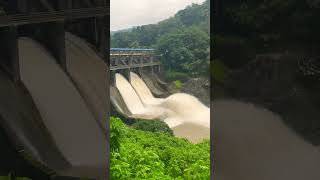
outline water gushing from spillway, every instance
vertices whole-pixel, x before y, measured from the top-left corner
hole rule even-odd
[[[107,160],[105,155],[106,153],[107,141],[105,136],[94,116],[87,106],[77,89],[68,76],[58,65],[53,57],[37,42],[29,38],[19,38],[18,42],[19,48],[21,80],[30,93],[42,117],[44,124],[50,133],[58,148],[71,165],[75,168],[91,168],[97,173],[102,176],[105,172]],[[67,169],[64,173],[74,175]],[[86,171],[77,171],[76,174],[82,173]]]
[[[165,99],[159,98],[154,98],[154,97],[150,90],[142,79],[136,74],[132,72],[130,72],[130,78],[132,87],[134,88],[136,92],[139,96],[142,102],[147,105],[156,105],[161,103]]]
[[[116,86],[120,93],[127,107],[131,113],[131,117],[135,118],[150,119],[163,119],[166,113],[168,113],[168,110],[164,109],[163,108],[150,105],[144,105],[135,91],[131,85],[125,78],[125,77],[118,73],[115,74],[116,82]]]
[[[152,119],[157,118],[164,121],[168,124],[170,128],[173,128],[186,123],[198,125],[208,129],[210,128],[210,109],[204,105],[195,97],[188,94],[182,93],[177,93],[170,96],[166,98],[155,98],[147,86],[141,78],[137,74],[130,72],[131,85],[121,74],[116,74],[116,85],[126,105],[133,115],[133,117],[138,117],[134,115],[138,115],[140,116],[151,117],[147,119]]]
[[[125,77],[118,73],[115,74],[116,82],[116,86],[121,94],[122,97],[128,108],[131,112],[133,114],[139,114],[144,112],[145,110],[144,106],[141,101],[138,95],[137,95],[135,91],[130,84],[125,78]]]

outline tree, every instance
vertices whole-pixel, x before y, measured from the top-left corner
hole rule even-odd
[[[157,43],[157,49],[159,53],[163,55],[163,62],[167,69],[169,66],[177,71],[185,72],[192,75],[197,75],[201,74],[208,73],[209,60],[208,57],[209,52],[208,50],[210,43],[209,35],[197,27],[192,27],[178,30],[161,37]]]

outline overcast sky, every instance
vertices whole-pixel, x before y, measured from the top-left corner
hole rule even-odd
[[[205,0],[110,0],[110,7],[111,31],[119,30],[129,28],[133,26],[143,25],[148,24],[153,24],[165,19],[173,15],[180,10],[193,3],[201,3]]]

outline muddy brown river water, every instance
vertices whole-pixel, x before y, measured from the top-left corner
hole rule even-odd
[[[318,148],[307,142],[290,129],[284,124],[279,116],[261,107],[256,106],[252,104],[231,100],[218,100],[213,102],[212,108],[214,108],[213,121],[212,121],[214,129],[212,136],[214,140],[213,148],[215,161],[214,165],[215,169],[215,174],[214,179],[221,180],[299,180],[303,179],[308,180],[320,180],[320,152]]]

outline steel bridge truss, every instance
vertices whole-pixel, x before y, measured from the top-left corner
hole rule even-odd
[[[159,70],[160,70],[161,63],[160,62],[158,58],[155,57],[158,57],[151,54],[135,53],[130,54],[130,53],[121,54],[123,53],[111,53],[110,56],[110,70],[113,71],[122,69],[126,69],[139,68],[154,66],[158,66]]]

